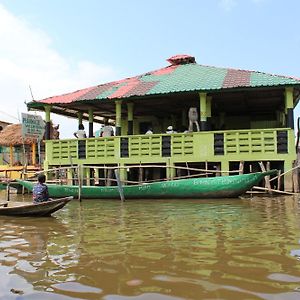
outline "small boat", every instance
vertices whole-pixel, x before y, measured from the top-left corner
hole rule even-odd
[[[49,216],[53,213],[62,208],[70,201],[74,198],[71,195],[70,197],[66,197],[47,201],[35,204],[34,203],[14,202],[8,202],[0,204],[0,215],[15,216],[35,216],[42,217]]]
[[[253,173],[240,175],[224,176],[184,179],[147,183],[136,185],[125,185],[122,187],[125,199],[167,199],[190,198],[234,198],[240,196],[262,180],[266,176],[276,174],[278,170],[271,170],[266,172]],[[111,199],[120,198],[118,186],[82,186],[80,192],[82,198]],[[77,198],[79,194],[79,186],[73,185],[69,185],[47,184],[50,197],[59,197],[72,196]],[[16,181],[30,191],[31,191],[35,183],[33,182],[21,180]]]

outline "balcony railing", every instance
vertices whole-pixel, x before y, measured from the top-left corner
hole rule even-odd
[[[46,162],[50,165],[91,164],[104,164],[154,162],[165,162],[168,158],[178,162],[195,161],[219,161],[224,155],[229,159],[237,160],[266,159],[275,159],[282,155],[295,155],[294,142],[294,133],[292,129],[284,128],[275,128],[273,129],[267,129],[220,131],[167,134],[137,135],[102,138],[73,139],[59,140],[51,140],[46,142]]]

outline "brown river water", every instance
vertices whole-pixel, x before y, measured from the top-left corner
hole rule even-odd
[[[70,299],[145,300],[212,299],[261,299],[300,300],[300,199],[293,197],[254,197],[249,199],[221,200],[131,200],[124,203],[116,200],[75,200],[51,217],[45,218],[21,218],[0,216],[0,300],[35,300]],[[30,195],[23,196],[13,196],[12,201],[16,200],[30,201]],[[5,192],[0,192],[1,199],[5,199]]]

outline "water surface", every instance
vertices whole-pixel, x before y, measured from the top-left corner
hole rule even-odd
[[[300,212],[298,199],[291,197],[261,198],[255,197],[251,199],[223,200],[132,200],[122,203],[116,200],[83,200],[82,204],[77,201],[72,202],[49,218],[30,218],[0,217],[0,300],[17,299],[62,299],[149,300],[206,299],[300,299]],[[12,201],[16,200],[30,201],[30,196],[13,196]],[[4,191],[0,196],[5,199]]]

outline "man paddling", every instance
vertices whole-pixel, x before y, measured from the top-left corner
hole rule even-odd
[[[33,202],[35,203],[39,203],[44,202],[49,200],[49,197],[48,188],[46,184],[45,185],[46,177],[44,174],[39,174],[38,177],[38,183],[34,186],[32,191],[33,197]]]

